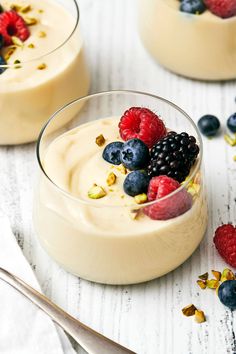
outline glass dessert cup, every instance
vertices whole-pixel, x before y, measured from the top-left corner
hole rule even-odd
[[[163,66],[173,72],[190,78],[202,80],[227,80],[236,78],[236,43],[235,39],[236,23],[236,16],[228,19],[223,19],[214,15],[207,10],[203,14],[197,15],[184,13],[179,11],[179,0],[139,0],[139,7],[138,24],[140,36],[144,45],[151,55]]]
[[[204,235],[207,223],[207,212],[202,165],[202,142],[196,126],[188,115],[174,104],[162,98],[150,94],[128,91],[112,91],[92,95],[76,100],[55,113],[42,130],[37,145],[37,154],[40,171],[39,184],[36,189],[34,207],[34,226],[42,246],[54,260],[71,273],[92,281],[109,284],[128,284],[144,282],[166,274],[182,264],[197,248]],[[187,180],[175,191],[165,197],[153,202],[141,205],[134,202],[128,203],[122,199],[123,190],[115,185],[109,188],[105,187],[107,191],[106,198],[93,200],[86,197],[92,181],[102,183],[101,167],[110,165],[102,159],[102,148],[95,144],[96,137],[102,134],[108,142],[117,140],[119,134],[117,121],[128,108],[137,106],[148,107],[162,117],[167,127],[178,132],[185,131],[195,136],[200,147],[200,153]],[[170,218],[166,220],[153,220],[147,216],[150,207],[157,204],[161,211],[168,211]],[[181,207],[183,193],[191,195],[191,204],[184,213],[174,218],[176,203]],[[78,111],[73,120],[62,127],[60,122],[71,112]],[[113,166],[118,180],[123,178],[119,172],[120,166]]]
[[[41,2],[34,0],[27,0],[27,5],[31,5],[32,10],[24,14],[20,13],[20,15],[36,20],[35,25],[29,26],[30,36],[26,41],[18,45],[3,48],[0,54],[8,59],[5,65],[0,65],[0,109],[1,113],[0,128],[0,144],[8,145],[32,142],[36,140],[42,127],[53,113],[63,105],[79,97],[86,95],[89,89],[89,76],[79,26],[79,10],[76,0],[68,0],[62,4],[60,0],[48,0]],[[63,21],[63,31],[57,28]],[[1,5],[8,4],[8,0],[2,0]],[[14,2],[17,6],[23,2],[19,0]],[[68,115],[67,120],[73,117]]]

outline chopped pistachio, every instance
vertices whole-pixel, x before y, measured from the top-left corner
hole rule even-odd
[[[225,134],[224,137],[225,141],[231,146],[235,146],[236,144],[236,137],[232,138],[227,134]]]
[[[198,323],[202,323],[206,321],[205,315],[203,311],[199,310],[196,310],[195,313],[195,321]]]
[[[38,11],[39,13],[43,13],[45,11],[43,9],[39,9]]]
[[[186,316],[189,317],[194,315],[196,310],[197,310],[195,306],[192,304],[191,304],[187,306],[182,309],[182,313]]]
[[[43,64],[38,65],[37,69],[40,70],[42,70],[46,69],[47,65],[45,63],[41,63]]]
[[[100,147],[104,145],[105,143],[105,139],[103,135],[101,134],[98,136],[97,136],[95,141],[98,146]]]
[[[212,269],[212,273],[215,278],[219,281],[220,281],[221,277],[221,272],[213,270]]]
[[[24,45],[23,41],[21,41],[21,39],[15,36],[10,37],[12,38],[12,40],[13,44],[19,47],[23,47]]]
[[[206,280],[208,279],[208,272],[205,273],[199,276],[199,279]]]
[[[11,4],[10,7],[10,9],[16,12],[19,12],[21,10],[22,6],[14,4]]]
[[[27,13],[31,11],[32,9],[31,5],[27,5],[23,6],[20,10],[20,12],[25,13]]]
[[[134,197],[136,203],[138,204],[142,204],[148,201],[146,200],[148,199],[146,194],[144,193],[137,195]]]
[[[121,173],[126,175],[127,174],[127,170],[125,166],[121,164],[122,165],[117,166],[116,169]]]
[[[117,177],[112,171],[110,174],[109,172],[109,174],[106,181],[108,186],[111,186],[115,184]]]
[[[16,49],[16,47],[13,47],[9,48],[4,57],[4,58],[6,61],[10,59],[10,58],[14,53]]]
[[[201,289],[206,289],[206,287],[207,285],[205,280],[197,280],[197,284],[199,285]]]
[[[229,269],[227,268],[223,270],[220,281],[223,282],[227,280],[235,280],[235,276],[233,272]]]
[[[104,187],[99,186],[95,184],[95,185],[92,186],[88,192],[88,197],[92,199],[99,199],[104,197],[105,195],[106,197],[106,191],[102,188]]]
[[[40,31],[38,35],[39,38],[43,38],[46,37],[46,32],[42,31]]]
[[[39,21],[35,18],[28,17],[24,17],[24,19],[25,21],[28,26],[36,25],[38,22]]]
[[[136,220],[138,218],[139,214],[139,209],[135,209],[131,210],[129,214],[132,220]]]
[[[13,68],[17,69],[21,68],[21,65],[17,65],[21,63],[21,61],[17,59],[14,61],[14,63],[15,67]]]
[[[220,284],[218,280],[214,279],[211,279],[206,281],[207,288],[213,289],[217,289]]]
[[[233,159],[236,163],[236,155],[235,156],[234,154]]]
[[[32,48],[31,49],[35,48],[35,45],[32,43],[31,42],[28,46],[28,48]]]

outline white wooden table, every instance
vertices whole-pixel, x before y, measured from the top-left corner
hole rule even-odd
[[[225,266],[213,246],[212,238],[214,229],[222,222],[236,222],[236,164],[233,160],[236,150],[226,145],[222,136],[211,140],[204,139],[204,158],[210,210],[209,225],[207,235],[196,252],[185,264],[166,276],[148,283],[135,286],[106,286],[94,284],[70,275],[51,261],[39,245],[33,230],[31,215],[33,190],[37,168],[34,144],[16,147],[0,147],[0,207],[10,217],[14,232],[25,255],[35,271],[46,295],[66,310],[93,328],[131,348],[139,354],[217,354],[236,353],[236,315],[222,306],[213,291],[201,291],[196,284],[197,276],[212,269],[222,270]],[[91,92],[114,89],[132,89],[149,92],[163,96],[177,103],[183,108],[196,120],[205,113],[212,113],[218,115],[223,125],[227,117],[236,110],[235,96],[236,92],[235,82],[221,83],[205,83],[192,81],[173,75],[157,65],[144,50],[137,33],[135,13],[137,0],[79,0],[81,11],[81,19],[88,59],[92,75]],[[187,318],[182,315],[181,308],[191,302],[204,310],[207,315],[207,322],[201,325],[195,323],[192,318]],[[79,354],[83,351],[74,344]]]

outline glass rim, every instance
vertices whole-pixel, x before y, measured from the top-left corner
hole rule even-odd
[[[36,155],[39,166],[41,171],[46,178],[58,191],[68,198],[80,203],[86,205],[99,208],[103,208],[107,207],[116,208],[141,209],[148,206],[153,205],[160,202],[172,197],[181,191],[185,189],[194,177],[199,170],[202,164],[203,150],[203,143],[201,135],[195,123],[189,115],[181,108],[177,105],[167,99],[157,95],[140,91],[130,90],[125,90],[115,90],[103,91],[96,93],[84,96],[74,100],[68,103],[56,111],[48,120],[44,125],[41,130],[37,140],[36,147]],[[112,94],[129,94],[150,97],[161,101],[169,105],[183,115],[190,123],[195,130],[197,137],[200,149],[199,156],[193,169],[187,180],[181,183],[179,188],[167,195],[157,200],[152,201],[141,205],[135,203],[128,205],[100,204],[98,205],[91,201],[82,199],[73,195],[56,184],[49,176],[46,172],[41,161],[40,150],[42,139],[47,128],[58,116],[62,112],[66,111],[66,110],[79,102],[89,100],[94,98]]]
[[[79,6],[76,0],[70,0],[74,3],[76,11],[76,22],[73,29],[64,41],[59,45],[55,48],[46,53],[39,56],[35,58],[20,62],[20,65],[24,65],[23,66],[34,62],[45,58],[56,52],[61,48],[71,39],[75,32],[78,27],[80,18],[80,13]],[[0,68],[7,69],[15,68],[19,66],[19,63],[13,64],[15,63],[11,64],[2,64],[1,63]]]

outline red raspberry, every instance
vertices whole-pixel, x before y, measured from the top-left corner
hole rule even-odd
[[[222,18],[229,18],[236,15],[236,0],[204,0],[205,4],[209,10],[210,11],[214,14]]]
[[[192,204],[192,196],[184,189],[183,189],[172,196],[168,198],[158,202],[158,198],[159,199],[173,192],[179,188],[180,184],[175,180],[167,176],[162,175],[151,179],[148,190],[148,201],[152,201],[157,200],[155,204],[148,206],[144,208],[144,213],[152,219],[157,220],[165,220],[173,218],[178,216],[184,213],[191,208]]]
[[[165,136],[167,132],[166,128],[162,120],[154,113],[150,110],[146,108],[132,107],[124,113],[124,114],[121,118],[119,125],[120,133],[122,139],[126,141],[134,138],[138,138],[141,140],[150,148],[161,138]]]
[[[19,14],[14,11],[6,11],[0,14],[0,35],[1,33],[4,39],[4,45],[7,46],[12,44],[12,38],[10,37],[14,36],[18,37],[20,40],[24,41],[29,37],[30,33],[28,28],[24,20]]]
[[[213,240],[218,251],[221,256],[229,265],[235,267],[236,269],[236,227],[230,224],[219,226],[215,232],[215,235]]]

